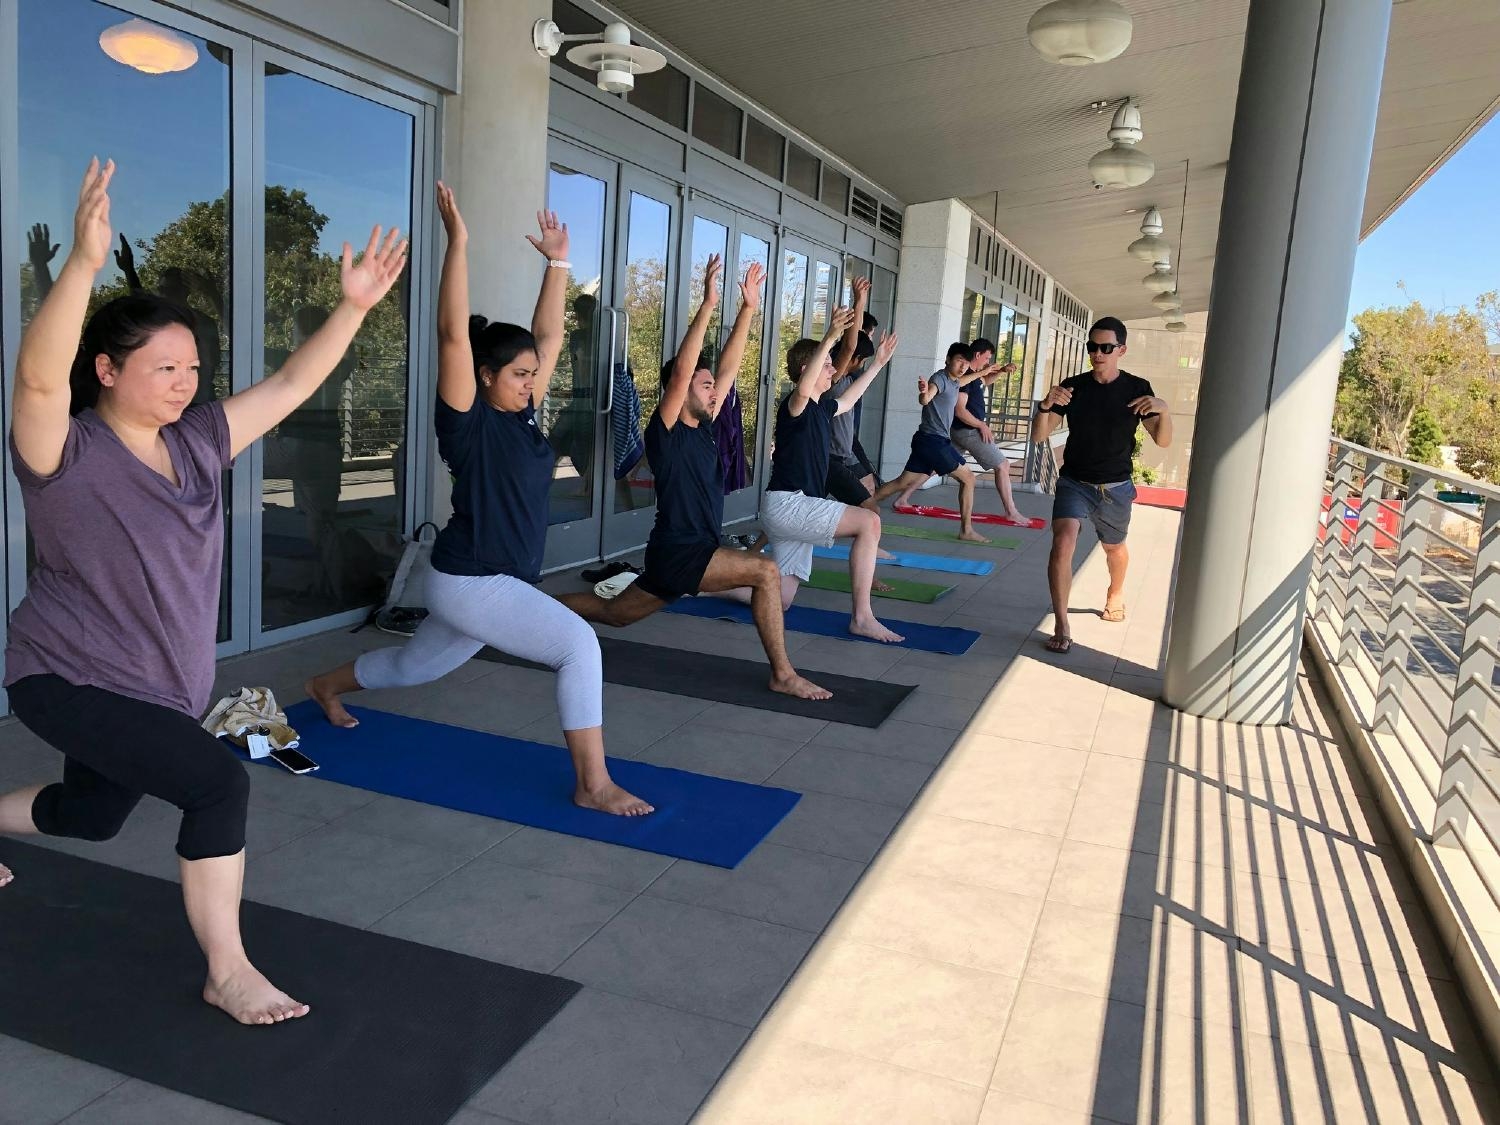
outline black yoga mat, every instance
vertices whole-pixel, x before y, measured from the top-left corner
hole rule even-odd
[[[188,927],[177,884],[30,845],[3,841],[0,856],[17,873],[14,883],[0,891],[0,1032],[167,1088],[291,1125],[357,1122],[361,1125],[442,1125],[562,1007],[580,987],[571,982],[246,901],[241,915],[246,947],[263,972],[292,995],[313,1005],[308,1017],[273,1026],[244,1026],[200,1000],[205,964]]]
[[[833,693],[833,699],[821,701],[804,700],[768,690],[769,666],[762,662],[663,647],[600,636],[605,678],[608,682],[683,696],[877,729],[908,696],[914,687],[809,670],[804,675]],[[481,659],[520,666],[540,667],[488,647],[479,653]]]

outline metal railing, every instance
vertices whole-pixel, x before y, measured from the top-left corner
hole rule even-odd
[[[1361,706],[1352,707],[1369,733],[1393,745],[1394,767],[1388,771],[1402,806],[1433,844],[1463,852],[1494,901],[1500,906],[1500,487],[1333,439],[1309,597],[1309,613],[1329,658],[1368,690]]]

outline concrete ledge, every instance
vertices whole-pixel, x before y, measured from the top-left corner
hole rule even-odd
[[[1421,815],[1425,810],[1412,800],[1434,803],[1430,795],[1435,781],[1428,781],[1397,738],[1370,730],[1365,717],[1374,714],[1374,696],[1361,677],[1333,661],[1329,630],[1309,617],[1304,624],[1304,645],[1332,702],[1347,740],[1370,782],[1391,832],[1420,891],[1489,1050],[1500,1067],[1500,911],[1463,850],[1434,845]]]

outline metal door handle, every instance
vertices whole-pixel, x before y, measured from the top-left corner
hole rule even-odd
[[[608,395],[604,403],[597,411],[600,415],[605,415],[611,412],[613,404],[613,384],[616,350],[618,309],[609,306],[606,310],[610,318],[610,332],[607,361],[607,370],[605,378],[608,389]]]

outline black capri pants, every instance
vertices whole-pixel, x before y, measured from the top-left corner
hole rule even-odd
[[[25,726],[65,755],[62,782],[46,786],[33,801],[32,818],[41,834],[102,842],[116,835],[143,795],[149,794],[177,806],[183,813],[176,851],[186,861],[234,855],[244,848],[250,778],[240,758],[190,716],[162,705],[144,702],[96,687],[73,685],[57,675],[26,676],[8,688],[12,710]]]

